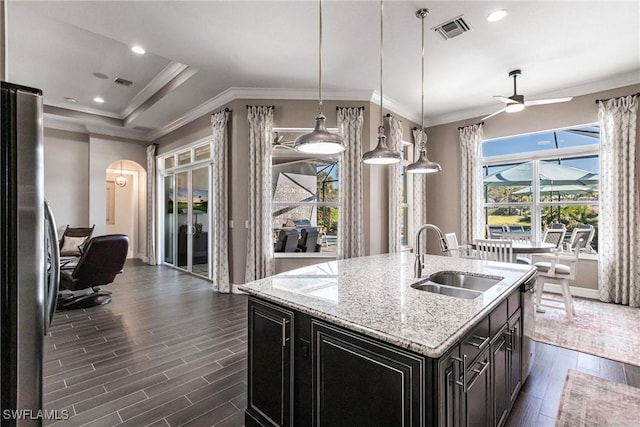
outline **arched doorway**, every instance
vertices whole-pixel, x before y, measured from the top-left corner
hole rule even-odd
[[[126,258],[134,258],[140,253],[139,245],[140,221],[141,217],[140,210],[140,186],[145,184],[142,180],[144,170],[138,163],[128,160],[121,159],[110,164],[106,170],[106,215],[105,234],[126,234],[129,238],[129,252]]]

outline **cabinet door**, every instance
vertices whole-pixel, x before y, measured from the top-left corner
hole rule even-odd
[[[488,347],[467,369],[463,378],[463,382],[465,385],[464,401],[463,405],[464,413],[465,425],[471,427],[485,427],[490,424],[491,408],[491,394],[489,374],[488,371],[490,366],[489,353]]]
[[[292,415],[292,389],[291,385],[292,375],[292,347],[291,343],[292,333],[293,313],[289,311],[268,303],[249,297],[248,354],[248,382],[247,413],[256,420],[265,425],[286,426],[291,425]]]
[[[508,409],[510,405],[510,398],[508,381],[509,379],[509,360],[510,354],[507,350],[507,345],[508,337],[506,333],[508,330],[505,323],[503,330],[497,338],[493,342],[491,348],[491,374],[493,393],[493,425],[500,426],[505,422]]]
[[[522,384],[522,349],[523,351],[522,342],[523,338],[521,318],[521,312],[519,309],[509,320],[508,325],[510,332],[507,349],[509,356],[509,381],[510,401],[512,404],[515,400]]]
[[[462,385],[461,378],[461,366],[462,359],[459,358],[459,347],[457,346],[452,350],[441,358],[438,363],[438,426],[443,427],[456,427],[461,425],[460,420],[461,414],[460,409]]]
[[[313,383],[313,426],[368,426],[373,425],[396,426],[415,426],[426,425],[424,383],[426,365],[425,358],[328,324],[313,320],[312,325]]]

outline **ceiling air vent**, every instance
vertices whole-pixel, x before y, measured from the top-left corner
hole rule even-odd
[[[114,83],[128,87],[132,85],[133,83],[134,82],[121,78],[117,77],[119,78],[115,78]]]
[[[463,19],[462,15],[459,16],[448,21],[433,28],[432,29],[442,36],[445,40],[453,38],[460,35],[465,32],[469,31],[470,29],[469,25]]]

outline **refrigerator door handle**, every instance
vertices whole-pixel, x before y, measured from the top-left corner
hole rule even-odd
[[[60,279],[60,253],[58,239],[57,229],[54,217],[50,206],[45,200],[45,219],[47,226],[46,232],[47,234],[46,238],[49,242],[49,246],[51,249],[50,259],[44,263],[51,263],[45,275],[45,307],[46,311],[45,316],[45,326],[44,331],[46,336],[56,310]]]

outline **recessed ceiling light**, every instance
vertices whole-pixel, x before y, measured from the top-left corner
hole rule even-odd
[[[135,45],[131,47],[131,50],[135,53],[139,55],[145,54],[146,52],[144,48],[138,45]]]
[[[93,100],[95,102],[101,104],[105,102],[103,98],[99,97],[94,97]]]
[[[77,100],[75,98],[69,97],[64,97],[64,100],[71,103],[77,103]]]
[[[94,72],[93,75],[94,76],[97,78],[102,79],[108,79],[108,75],[107,75],[103,73],[98,72]]]
[[[508,12],[506,9],[501,9],[491,12],[487,17],[487,21],[491,22],[495,22],[500,20],[507,16]]]

